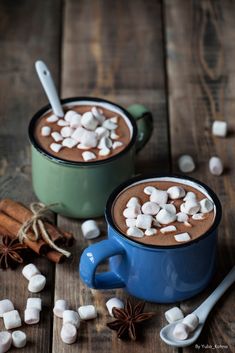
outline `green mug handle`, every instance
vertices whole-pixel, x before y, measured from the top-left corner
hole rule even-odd
[[[141,150],[143,148],[150,138],[153,130],[153,118],[151,112],[144,105],[140,104],[133,104],[127,108],[128,111],[132,116],[135,120],[137,124],[138,132],[137,138],[136,149],[137,152]]]

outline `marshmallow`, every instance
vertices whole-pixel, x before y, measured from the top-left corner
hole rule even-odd
[[[185,173],[192,172],[195,168],[195,164],[193,158],[189,155],[183,155],[179,158],[178,163],[178,164],[180,171]]]
[[[93,131],[89,131],[87,130],[82,134],[81,139],[81,144],[85,145],[83,146],[92,147],[96,147],[97,145],[97,136],[95,132]]]
[[[205,214],[203,213],[196,213],[198,214],[194,214],[192,217],[193,220],[204,220],[205,218]]]
[[[161,208],[164,209],[173,214],[176,214],[176,207],[172,204],[163,204],[162,203]]]
[[[178,186],[174,186],[170,187],[167,191],[168,195],[173,200],[177,199],[182,198],[185,196],[185,191],[182,187]]]
[[[37,293],[43,290],[45,286],[46,282],[46,280],[45,276],[44,276],[40,274],[34,276],[29,280],[28,289],[29,291],[33,293]]]
[[[173,232],[177,230],[175,226],[171,225],[173,226],[170,226],[164,227],[160,229],[160,232],[164,234]]]
[[[188,327],[182,323],[177,323],[179,324],[176,324],[173,331],[173,335],[175,338],[179,340],[183,340],[187,339],[189,331]]]
[[[174,307],[170,309],[165,312],[165,316],[166,320],[170,323],[172,323],[176,321],[180,320],[184,318],[184,315],[181,309],[177,307]]]
[[[78,149],[85,150],[89,150],[93,147],[89,147],[81,144],[78,144],[77,147]]]
[[[25,347],[27,341],[27,337],[25,333],[23,331],[17,330],[12,333],[12,342],[13,346],[17,348],[21,348]]]
[[[175,235],[174,237],[177,242],[185,242],[190,240],[191,239],[189,234],[186,232],[182,233],[180,233]]]
[[[97,127],[95,131],[95,132],[100,140],[102,137],[108,137],[109,135],[109,130],[105,129],[107,128],[101,127]]]
[[[160,206],[158,204],[154,202],[148,201],[149,202],[145,202],[142,206],[142,212],[147,215],[156,215],[159,211],[160,210]]]
[[[102,137],[99,142],[98,147],[97,145],[98,149],[110,148],[112,147],[112,143],[111,139],[110,139],[107,137]]]
[[[145,232],[144,234],[147,236],[152,236],[156,234],[157,232],[158,231],[154,228],[148,228]]]
[[[62,143],[63,146],[68,148],[72,148],[76,146],[78,142],[74,139],[69,137],[68,137],[64,139]]]
[[[192,215],[198,212],[200,208],[200,204],[194,199],[188,199],[190,200],[186,200],[184,204],[183,202],[180,207],[180,211],[189,215]]]
[[[40,311],[38,309],[34,308],[26,308],[26,310],[24,312],[24,322],[29,325],[36,324],[40,321]]]
[[[53,143],[50,145],[50,149],[56,153],[58,153],[62,147],[62,145],[61,144]]]
[[[109,130],[114,130],[118,127],[117,124],[116,124],[112,121],[110,119],[106,119],[103,123],[102,126]]]
[[[87,151],[86,151],[82,153],[82,156],[84,161],[88,161],[96,159],[96,157],[95,153]]]
[[[180,212],[176,214],[177,218],[177,222],[183,223],[188,221],[188,217],[189,218],[187,214],[183,212]]]
[[[0,331],[0,353],[3,353],[7,352],[10,348],[12,343],[12,337],[10,333],[6,331]]]
[[[36,309],[40,311],[42,310],[42,302],[41,298],[28,298],[27,300],[26,309],[30,309],[32,308]]]
[[[71,117],[70,122],[70,127],[73,129],[75,129],[81,126],[81,115],[79,114],[75,114]]]
[[[189,332],[193,332],[197,327],[199,323],[199,318],[194,314],[192,313],[188,315],[183,319],[182,323],[188,327],[189,331]]]
[[[110,299],[106,302],[106,306],[111,317],[112,316],[113,318],[113,311],[112,313],[113,308],[116,308],[120,309],[124,308],[124,303],[118,298],[114,297]]]
[[[118,123],[118,117],[116,116],[112,117],[111,116],[110,121],[111,121],[115,123]]]
[[[51,135],[55,142],[59,142],[63,140],[63,138],[60,133],[55,131],[56,132],[52,132]]]
[[[82,126],[87,129],[90,130],[94,131],[97,127],[98,126],[98,122],[96,118],[93,116],[92,112],[88,112],[90,111],[86,112],[82,115],[81,122]]]
[[[47,126],[43,126],[41,129],[41,135],[44,136],[49,136],[51,132],[51,128]]]
[[[81,226],[81,228],[83,235],[85,239],[92,239],[97,238],[100,234],[100,230],[98,226],[96,221],[94,220],[88,220],[84,222],[83,222]]]
[[[56,301],[54,306],[53,311],[54,315],[60,318],[63,318],[63,312],[66,310],[68,310],[68,304],[66,300],[60,299]]]
[[[109,148],[104,148],[100,150],[99,153],[100,156],[105,156],[109,155],[111,151],[110,150]]]
[[[152,219],[151,215],[144,214],[140,214],[137,217],[136,222],[136,226],[137,228],[146,229],[144,230],[151,228],[152,220]]]
[[[75,326],[69,323],[67,323],[62,326],[62,327],[60,335],[63,342],[67,344],[72,344],[76,341],[77,337],[77,330]]]
[[[148,195],[150,195],[156,190],[158,190],[154,187],[152,186],[148,186],[144,188],[144,193]]]
[[[212,133],[214,136],[225,137],[226,137],[228,128],[227,122],[223,121],[221,121],[217,120],[213,122],[212,127]]]
[[[58,117],[57,116],[53,114],[54,115],[49,116],[46,120],[48,121],[46,122],[52,123],[58,121]]]
[[[139,237],[143,237],[144,235],[143,231],[135,226],[136,227],[132,227],[128,228],[127,233],[125,233],[129,236],[136,237],[138,238]]]
[[[12,302],[8,299],[3,299],[5,300],[1,300],[0,303],[0,317],[3,317],[3,314],[10,311],[14,310],[14,306]]]
[[[201,200],[200,203],[200,212],[203,213],[208,213],[212,211],[214,207],[214,205],[212,201],[206,198],[205,198]]]
[[[57,123],[58,126],[69,126],[69,122],[68,122],[63,119],[59,119]]]
[[[79,142],[81,142],[81,138],[82,136],[86,131],[84,128],[80,126],[81,127],[76,128],[76,129],[71,136],[71,137]]]
[[[184,225],[188,227],[192,227],[192,226],[187,220],[186,222],[185,220]]]
[[[209,169],[212,175],[215,175],[220,176],[223,172],[223,164],[220,158],[218,157],[211,157],[209,161]]]
[[[78,309],[78,313],[81,319],[84,320],[88,320],[93,319],[97,317],[97,312],[96,308],[92,305],[86,305],[84,306],[80,306]]]
[[[127,207],[123,212],[123,214],[125,218],[135,218],[141,213],[140,208],[138,205],[134,207]]]
[[[116,134],[115,131],[111,131],[110,138],[113,140],[117,140],[119,137],[120,136]]]
[[[160,205],[165,204],[166,204],[168,199],[168,195],[166,191],[162,190],[155,189],[155,191],[154,189],[150,196],[150,201],[155,202]]]
[[[93,115],[98,121],[101,125],[105,120],[105,118],[103,114],[103,110],[99,108],[95,107],[92,107],[91,111]]]
[[[136,197],[131,197],[127,203],[126,206],[129,208],[134,207],[138,207],[140,209],[141,206],[140,205],[139,199]]]
[[[174,213],[172,213],[164,209],[161,209],[158,214],[157,213],[156,220],[161,224],[162,224],[166,225],[175,221],[176,219],[176,214]]]
[[[22,271],[23,276],[28,280],[29,280],[34,276],[38,274],[40,274],[40,272],[36,266],[33,264],[31,263],[25,266],[24,267]]]
[[[60,130],[61,137],[62,136],[64,138],[69,137],[73,134],[73,130],[74,131],[71,127],[66,126],[64,127]]]
[[[65,310],[63,313],[63,325],[69,323],[73,325],[77,328],[79,328],[80,324],[80,320],[79,316],[77,312],[72,310]]]
[[[77,114],[77,112],[72,110],[68,110],[65,114],[64,116],[64,120],[70,123],[73,116]]]
[[[184,201],[191,199],[196,199],[197,198],[195,193],[190,191],[188,192],[187,193],[183,200]]]
[[[136,225],[136,219],[134,218],[128,218],[124,221],[126,221],[126,224],[128,228],[133,227],[137,226]]]
[[[124,145],[123,144],[121,141],[115,141],[112,146],[113,150],[114,149],[118,148]]]
[[[8,312],[7,312],[3,314],[3,319],[5,327],[7,330],[19,327],[23,324],[21,324],[21,319],[17,310],[13,310]]]

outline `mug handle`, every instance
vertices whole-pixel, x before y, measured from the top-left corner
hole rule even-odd
[[[118,275],[113,272],[109,271],[96,274],[96,270],[100,263],[101,263],[110,257],[118,254],[123,255],[125,252],[123,247],[117,242],[113,240],[107,239],[91,245],[83,251],[82,255],[81,255],[79,268],[80,276],[87,286],[91,288],[98,289],[109,289],[120,288],[125,287],[125,283]]]
[[[132,116],[135,120],[137,124],[138,130],[138,134],[136,146],[136,150],[137,152],[141,150],[143,148],[150,138],[153,130],[153,118],[151,113],[144,105],[138,104],[133,104],[127,108],[127,110]]]

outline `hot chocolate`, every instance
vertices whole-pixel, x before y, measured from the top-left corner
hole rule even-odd
[[[216,210],[213,202],[206,190],[198,184],[188,181],[184,183],[180,179],[174,178],[159,178],[135,183],[123,190],[116,198],[113,204],[112,215],[116,227],[125,235],[132,239],[145,244],[165,246],[182,244],[182,242],[188,242],[200,237],[210,229],[214,221]]]

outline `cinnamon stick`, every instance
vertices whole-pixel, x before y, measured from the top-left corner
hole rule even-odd
[[[65,258],[65,256],[57,251],[53,250],[52,250],[48,252],[47,251],[46,257],[51,261],[58,264],[64,262]]]
[[[5,229],[1,224],[0,226],[0,236],[9,236],[11,239],[12,235],[7,229]]]

